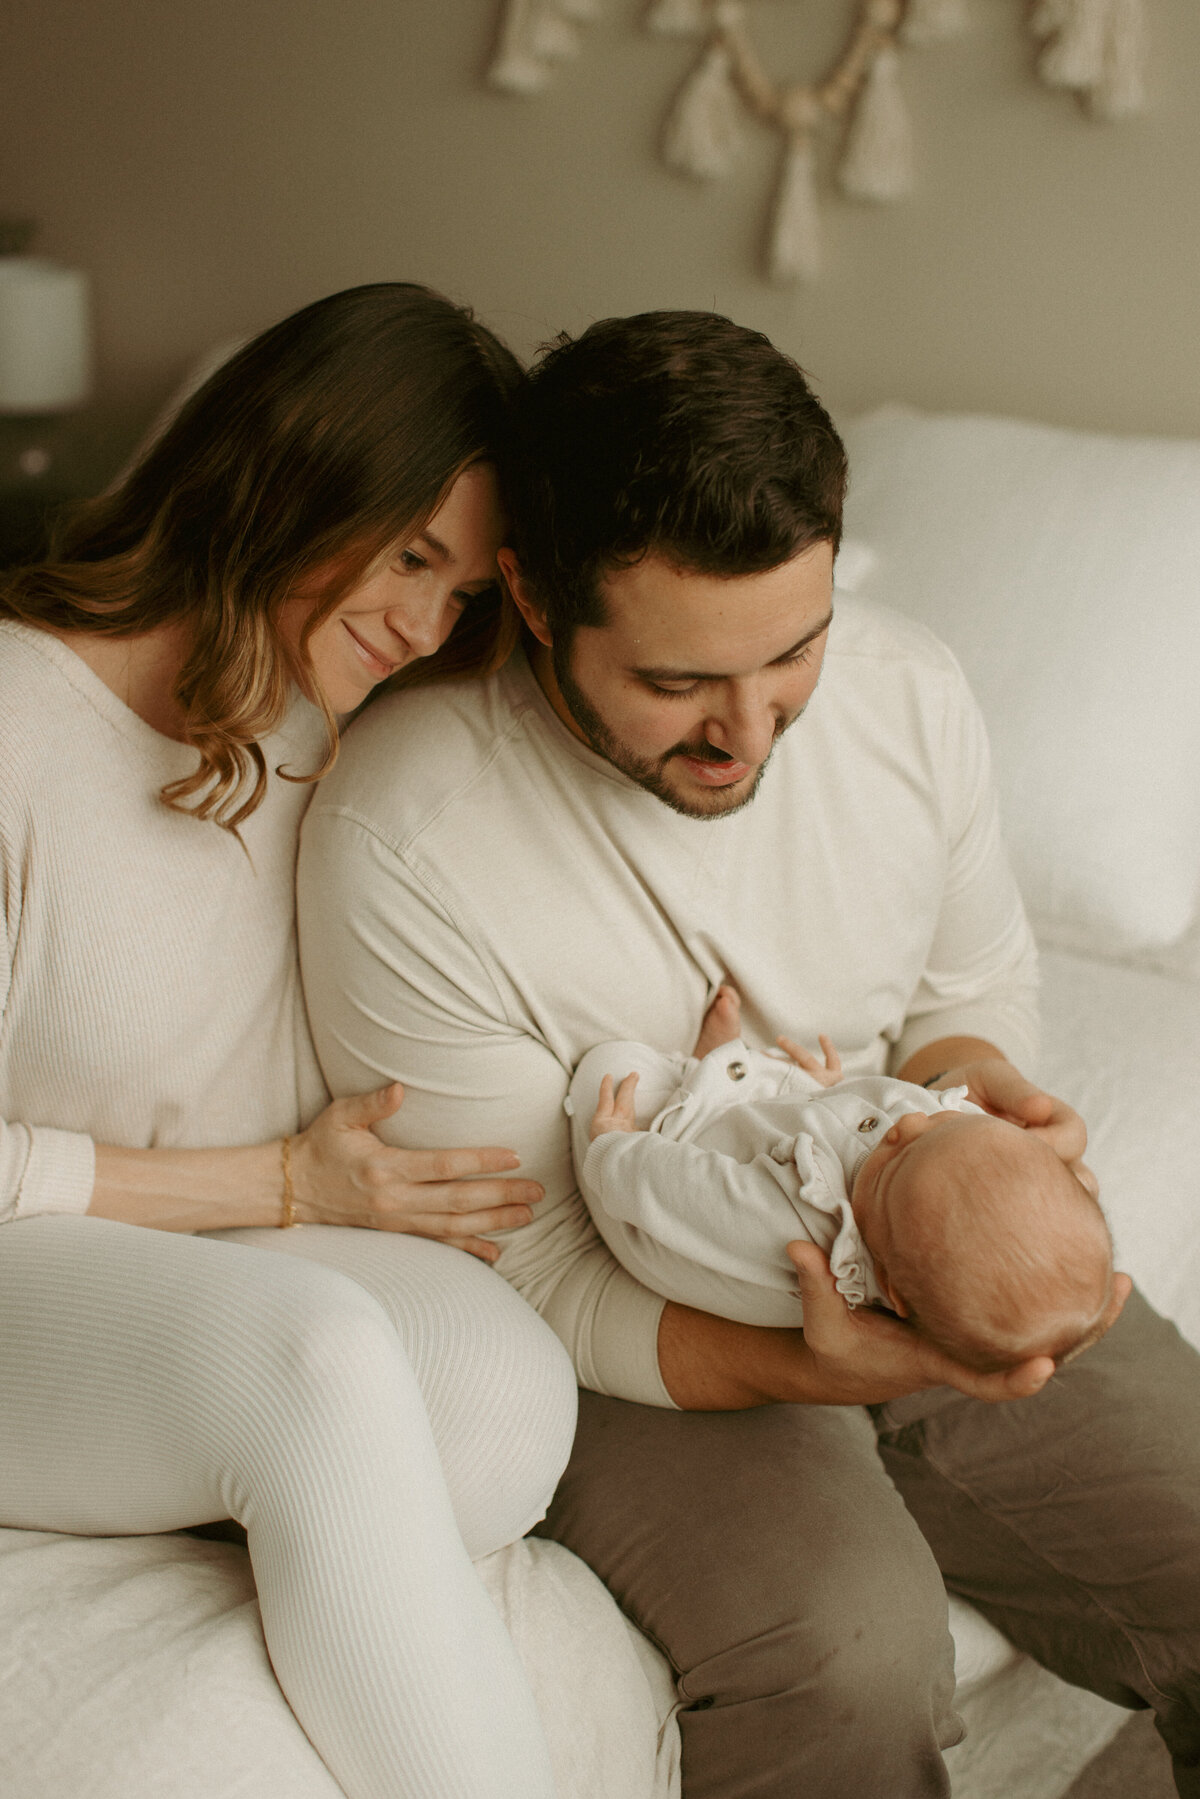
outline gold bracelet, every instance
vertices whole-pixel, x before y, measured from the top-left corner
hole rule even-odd
[[[291,1164],[291,1147],[290,1138],[286,1136],[281,1140],[281,1156],[283,1187],[282,1210],[277,1228],[288,1228],[296,1226],[295,1197]]]

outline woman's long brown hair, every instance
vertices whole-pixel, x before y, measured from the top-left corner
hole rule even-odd
[[[419,285],[377,284],[344,291],[308,306],[248,343],[205,382],[115,489],[77,510],[61,534],[51,561],[14,572],[0,590],[0,614],[36,626],[128,637],[167,623],[185,623],[191,641],[173,694],[200,762],[193,773],[161,790],[164,803],[235,831],[266,795],[267,769],[260,742],[281,724],[294,682],[323,710],[329,730],[329,749],[319,769],[285,779],[316,780],[336,757],[338,727],[307,655],[310,635],[390,544],[421,531],[463,469],[500,451],[510,398],[523,377],[515,357],[467,311]],[[499,591],[470,605],[441,651],[421,664],[421,679],[487,671],[503,662],[517,637],[511,606]],[[278,616],[287,596],[316,574],[318,593],[295,654],[278,633]]]

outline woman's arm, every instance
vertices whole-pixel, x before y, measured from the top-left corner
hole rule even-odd
[[[387,1147],[371,1128],[400,1109],[403,1089],[396,1083],[373,1093],[333,1101],[308,1128],[289,1140],[295,1223],[347,1225],[415,1234],[449,1242],[491,1262],[499,1252],[483,1235],[527,1223],[542,1188],[528,1181],[495,1177],[518,1166],[518,1157],[507,1149],[406,1150]],[[95,1182],[89,1214],[165,1230],[186,1232],[279,1224],[283,1218],[285,1186],[282,1142],[227,1149],[136,1149],[97,1145]]]

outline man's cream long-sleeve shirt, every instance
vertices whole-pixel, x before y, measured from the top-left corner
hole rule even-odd
[[[920,626],[841,595],[819,686],[804,715],[779,742],[753,803],[719,820],[681,817],[580,743],[554,714],[521,656],[492,678],[381,698],[355,723],[305,819],[299,871],[301,953],[309,1015],[328,1083],[339,1094],[402,1080],[407,1098],[383,1134],[407,1145],[510,1145],[547,1191],[533,1224],[507,1235],[499,1267],[562,1336],[586,1387],[667,1406],[655,1351],[662,1301],[625,1273],[598,1236],[575,1185],[564,1101],[573,1067],[592,1044],[632,1037],[668,1051],[692,1043],[718,983],[737,986],[747,1041],[765,1047],[781,1029],[805,1042],[826,1031],[840,1047],[848,1075],[894,1069],[922,1045],[950,1034],[983,1037],[1027,1067],[1034,1052],[1036,967],[1032,941],[1000,840],[982,723],[953,657]]]

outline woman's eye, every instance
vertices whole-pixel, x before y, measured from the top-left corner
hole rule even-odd
[[[396,565],[406,572],[414,572],[425,568],[429,565],[423,557],[411,549],[405,548],[398,555]]]

